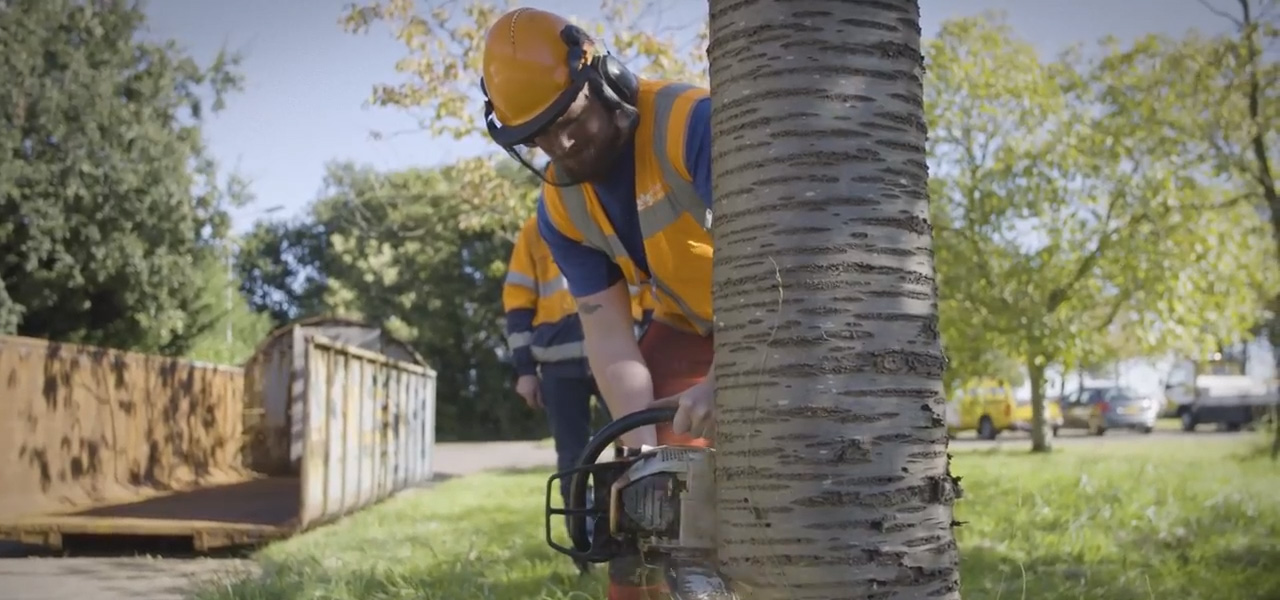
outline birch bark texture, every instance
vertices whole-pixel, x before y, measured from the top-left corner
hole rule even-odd
[[[713,106],[715,372],[720,427],[716,437],[720,567],[740,597],[753,600],[908,599],[952,600],[959,599],[958,553],[953,532],[953,505],[960,488],[950,473],[941,381],[946,362],[939,339],[925,149],[920,18],[918,0],[710,0],[710,77]]]

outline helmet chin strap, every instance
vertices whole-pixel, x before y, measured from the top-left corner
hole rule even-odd
[[[547,178],[545,173],[548,169],[539,169],[530,164],[515,148],[509,147],[504,147],[508,154],[545,183],[554,187],[563,188],[571,187],[582,184],[586,180],[577,180],[566,182],[553,181]]]

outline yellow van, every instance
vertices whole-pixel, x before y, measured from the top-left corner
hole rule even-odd
[[[1020,431],[1031,431],[1032,409],[1030,398],[1016,400],[1013,416],[1013,429]],[[1046,421],[1049,425],[1052,435],[1056,436],[1064,422],[1059,397],[1046,397],[1044,400]]]
[[[981,378],[974,380],[952,391],[947,403],[947,426],[949,434],[967,431],[976,431],[980,439],[991,440],[996,438],[1000,432],[1014,428],[1014,417],[1016,402],[1012,387],[1002,381],[992,378]]]

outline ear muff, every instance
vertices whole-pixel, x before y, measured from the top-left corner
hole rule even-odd
[[[634,107],[638,101],[639,89],[639,81],[635,74],[628,69],[621,61],[612,55],[606,54],[598,58],[596,67],[607,87],[624,103],[629,106]]]
[[[606,100],[615,108],[619,108],[623,105],[633,107],[637,101],[639,86],[638,78],[617,58],[609,53],[595,55],[590,62],[594,75],[598,76],[606,89]],[[592,38],[580,27],[569,25],[562,32],[562,38],[570,48],[583,48]]]
[[[499,124],[494,113],[494,108],[482,78],[480,84],[484,102],[484,116],[488,132],[491,138],[502,147],[532,146],[534,137],[561,117],[578,97],[584,85],[598,83],[604,85],[592,85],[593,91],[599,93],[607,106],[616,109],[635,105],[638,96],[639,84],[638,78],[620,61],[610,54],[596,55],[586,62],[586,45],[590,40],[590,36],[578,26],[568,25],[561,32],[561,37],[569,49],[566,58],[569,69],[570,83],[542,113],[526,122],[515,125]]]

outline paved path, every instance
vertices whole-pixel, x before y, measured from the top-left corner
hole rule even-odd
[[[230,572],[252,569],[252,561],[245,559],[136,556],[132,555],[28,557],[22,548],[0,544],[0,600],[181,600],[192,583]],[[555,456],[552,448],[532,442],[498,442],[494,443],[441,443],[436,448],[436,471],[442,479],[495,469],[540,467],[554,464]]]
[[[244,559],[193,558],[161,558],[141,556],[24,557],[20,549],[10,548],[6,559],[5,547],[0,547],[0,600],[182,600],[184,591],[195,581],[231,571],[252,569],[252,561]],[[436,470],[441,478],[455,477],[488,470],[553,466],[555,457],[551,447],[531,442],[496,442],[492,443],[454,443],[437,445]],[[1146,436],[1124,432],[1110,432],[1101,438],[1070,431],[1055,439],[1055,443],[1063,446],[1133,442],[1155,438],[1182,438],[1190,442],[1206,439],[1231,439],[1231,434],[1205,432],[1189,436],[1176,431],[1158,431]],[[994,442],[980,441],[964,436],[953,443],[957,450],[997,447],[1020,447],[1029,443],[1026,434],[1004,434]]]

